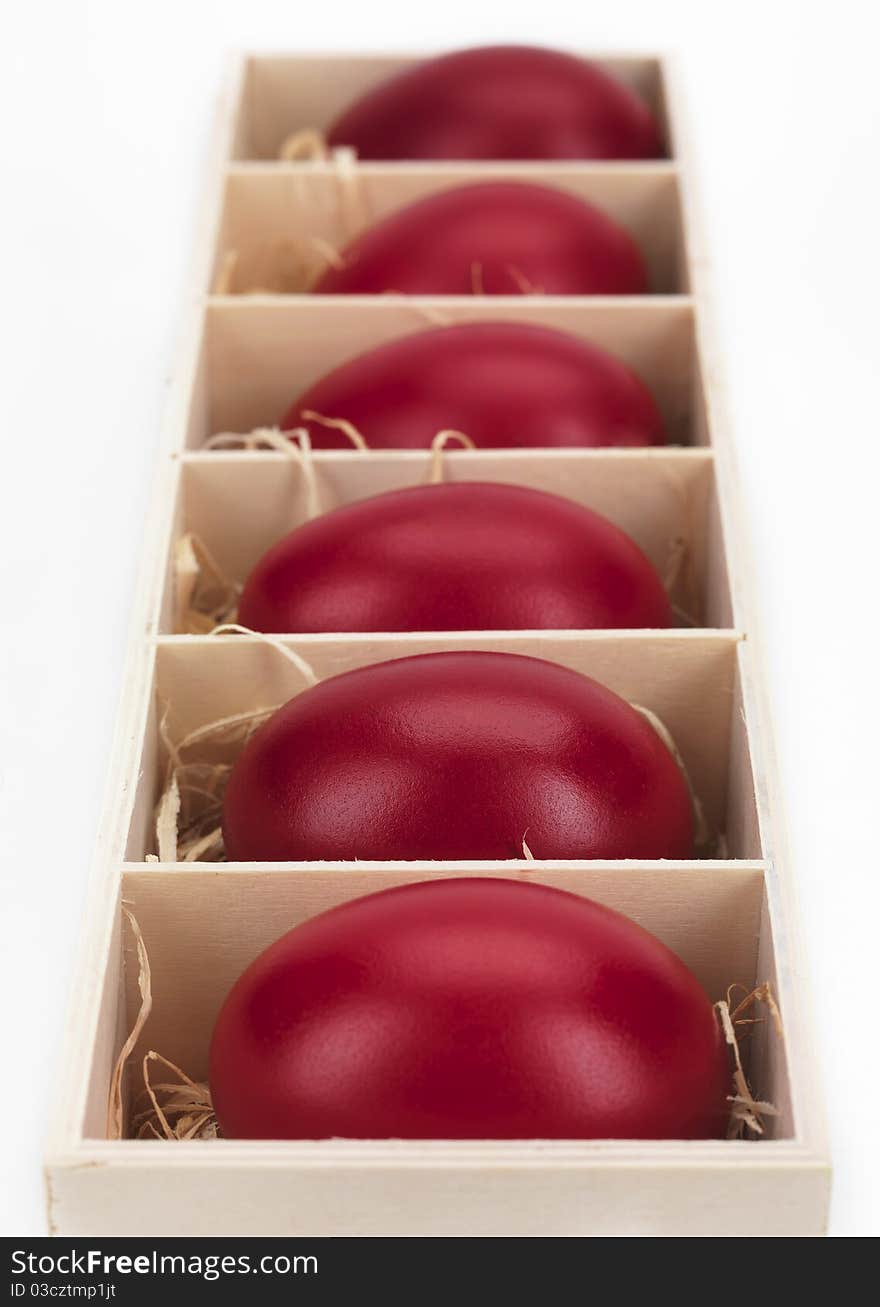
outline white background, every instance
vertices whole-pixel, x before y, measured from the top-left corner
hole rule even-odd
[[[682,57],[713,253],[724,357],[755,557],[784,780],[812,974],[812,1018],[824,1068],[836,1170],[832,1233],[853,1236],[879,1233],[877,957],[880,938],[877,656],[880,349],[880,92],[877,81],[878,11],[871,3],[694,2],[506,5],[499,0],[446,0],[435,6],[340,0],[332,4],[159,0],[147,4],[60,2],[9,6],[1,38],[0,320],[2,324],[0,624],[0,849],[2,868],[0,1233],[43,1233],[40,1153],[118,690],[141,532],[206,153],[211,112],[226,53],[232,48],[433,49],[511,39],[607,50],[675,51]]]

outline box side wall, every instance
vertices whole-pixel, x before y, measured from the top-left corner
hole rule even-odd
[[[826,1170],[813,1164],[773,1167],[707,1165],[677,1169],[647,1164],[619,1168],[548,1166],[544,1168],[387,1167],[351,1168],[343,1164],[301,1169],[291,1166],[235,1166],[221,1170],[194,1162],[174,1168],[162,1164],[162,1144],[146,1145],[158,1156],[135,1167],[114,1166],[53,1168],[50,1173],[53,1234],[97,1238],[111,1229],[119,1236],[178,1236],[311,1237],[815,1237],[824,1234],[829,1184]]]

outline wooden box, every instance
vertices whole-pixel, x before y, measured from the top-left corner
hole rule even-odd
[[[406,59],[272,56],[241,60],[220,110],[217,153],[155,494],[110,778],[46,1168],[50,1230],[63,1235],[814,1236],[824,1232],[829,1190],[827,1146],[811,1048],[809,1000],[797,932],[794,874],[787,860],[730,445],[708,318],[705,255],[684,155],[682,122],[665,62],[645,58],[607,61],[646,96],[663,123],[669,158],[651,163],[399,164],[277,161],[278,148],[290,130],[323,126],[341,105]],[[258,639],[177,634],[174,545],[184,532],[196,531],[228,574],[240,580],[267,545],[304,516],[303,467],[275,451],[205,451],[207,437],[271,423],[299,388],[348,356],[425,324],[492,317],[552,324],[599,343],[634,367],[654,390],[674,443],[664,449],[449,452],[444,474],[550,488],[602,511],[629,531],[661,569],[674,542],[683,542],[690,566],[682,604],[694,625],[663,632],[499,632],[398,636],[378,632],[290,639],[321,675],[407,652],[474,647],[537,653],[588,673],[661,715],[676,738],[715,837],[708,857],[683,862],[250,864],[158,862],[152,827],[162,762],[156,702],[165,704],[173,734],[231,712],[279,702],[303,688],[295,668]],[[110,1070],[138,1009],[137,968],[122,902],[138,919],[152,963],[153,1011],[137,1049],[155,1048],[201,1078],[214,1016],[233,978],[282,930],[335,903],[390,884],[475,873],[534,879],[612,904],[657,934],[692,967],[713,1001],[735,983],[750,988],[769,981],[781,1009],[784,1034],[759,1024],[745,1049],[752,1090],[780,1110],[759,1139],[694,1142],[116,1141],[105,1137]],[[291,235],[337,243],[366,222],[419,194],[484,175],[534,178],[594,199],[633,231],[647,254],[653,293],[636,297],[318,297],[302,292],[235,294],[235,274],[255,251]],[[316,453],[316,486],[324,507],[427,478],[428,453]]]

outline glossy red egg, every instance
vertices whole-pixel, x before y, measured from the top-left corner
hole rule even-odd
[[[283,431],[306,425],[314,449],[351,447],[343,433],[302,416],[309,412],[347,420],[355,426],[370,448],[428,448],[438,431],[450,428],[465,432],[478,447],[579,447],[660,445],[666,442],[663,420],[649,390],[634,373],[612,355],[568,333],[536,325],[511,322],[478,322],[431,329],[395,339],[349,360],[316,382],[290,406],[279,422]]]
[[[329,145],[353,147],[360,158],[368,160],[433,159],[437,160],[652,159],[663,153],[658,126],[649,108],[633,91],[596,64],[564,53],[534,47],[496,46],[461,51],[414,64],[366,93],[345,111],[328,130]]]
[[[601,516],[561,496],[512,485],[470,482],[413,487],[376,496],[333,510],[293,530],[262,557],[246,581],[238,608],[241,623],[264,632],[410,631],[667,627],[671,622],[670,604],[662,583],[647,558],[625,533]]]
[[[548,887],[503,879],[432,880],[372,894],[332,909],[296,927],[259,956],[233,987],[218,1016],[210,1051],[210,1086],[222,1133],[229,1138],[682,1139],[719,1137],[725,1128],[729,1078],[725,1051],[711,1003],[688,968],[659,940],[627,918],[588,899]]]
[[[518,182],[500,181],[479,183],[435,192],[383,218],[341,250],[341,266],[330,266],[312,287],[316,294],[380,294],[384,293],[457,295],[583,294],[640,294],[649,289],[643,257],[631,235],[600,210],[567,191]]]
[[[228,858],[241,861],[484,859],[521,858],[524,838],[535,858],[683,858],[693,853],[693,815],[687,783],[672,754],[646,719],[627,702],[592,679],[552,662],[502,652],[443,652],[381,662],[330,678],[288,701],[253,735],[232,768],[224,803],[223,834]]]

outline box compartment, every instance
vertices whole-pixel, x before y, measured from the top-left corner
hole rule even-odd
[[[685,299],[637,298],[606,300],[530,297],[485,299],[453,297],[378,297],[236,296],[212,298],[206,309],[204,336],[204,401],[195,410],[186,442],[189,449],[200,449],[211,435],[222,432],[247,432],[256,427],[276,425],[296,397],[327,373],[357,355],[404,336],[440,326],[483,321],[528,323],[564,331],[603,349],[631,368],[651,390],[664,418],[670,445],[707,444],[708,431],[697,386],[698,370],[692,305]]]
[[[411,163],[399,167],[377,164],[352,171],[327,163],[301,168],[270,166],[228,170],[225,186],[215,280],[220,277],[230,251],[236,251],[243,280],[232,284],[248,291],[265,284],[256,270],[277,266],[271,251],[288,249],[297,241],[314,274],[326,262],[315,242],[324,243],[339,251],[355,236],[389,214],[425,196],[478,181],[486,169],[475,172],[473,165]],[[563,191],[599,208],[631,234],[644,254],[652,295],[686,294],[689,287],[678,178],[665,164],[595,165],[585,169],[546,164],[530,168],[515,164],[497,165],[491,172],[495,180],[523,181]],[[306,276],[287,287],[293,294],[308,289]],[[376,298],[356,295],[353,300]],[[508,296],[490,297],[503,302]]]
[[[435,1141],[353,1140],[301,1141],[109,1142],[104,1137],[105,1092],[112,1061],[139,1008],[138,967],[130,933],[116,913],[103,979],[105,1028],[118,1030],[116,1044],[97,1047],[82,1120],[90,1165],[60,1170],[50,1178],[57,1211],[69,1234],[102,1234],[109,1220],[122,1235],[138,1233],[138,1212],[149,1203],[153,1234],[441,1236],[666,1236],[715,1233],[721,1193],[727,1235],[786,1233],[793,1219],[803,1233],[819,1233],[826,1178],[801,1147],[790,1110],[784,1043],[764,1021],[742,1046],[755,1090],[781,1107],[762,1141]],[[766,909],[764,864],[544,864],[527,873],[476,863],[445,867],[351,869],[338,864],[292,870],[279,866],[159,872],[126,869],[122,881],[122,898],[140,925],[151,961],[153,1010],[129,1066],[133,1078],[147,1049],[159,1050],[197,1079],[206,1076],[208,1043],[217,1012],[232,982],[263,948],[298,922],[366,892],[428,878],[510,874],[588,896],[632,917],[682,956],[713,1000],[735,981],[750,989],[764,978],[774,950]]]
[[[728,632],[608,633],[525,632],[433,635],[317,636],[286,638],[282,642],[306,659],[320,679],[373,663],[415,654],[470,649],[515,653],[550,659],[598,680],[623,697],[650,709],[665,723],[675,739],[713,835],[722,836],[721,851],[734,858],[761,857],[752,783],[749,746],[742,717],[736,634]],[[164,714],[170,738],[176,741],[197,728],[233,714],[278,706],[305,688],[303,674],[275,648],[252,636],[193,637],[162,638],[156,647],[155,692],[141,763],[126,854],[127,861],[136,861],[156,852],[151,819],[164,779],[164,750],[158,738],[158,714]],[[234,751],[217,743],[205,747],[205,759],[230,761]]]
[[[420,56],[385,54],[357,56],[319,55],[266,55],[251,56],[246,62],[243,89],[234,124],[233,158],[237,161],[257,160],[277,161],[282,143],[292,132],[312,128],[322,131],[347,107],[366,92],[418,60]],[[608,72],[637,92],[652,110],[660,125],[663,138],[669,148],[671,137],[659,60],[650,57],[600,56],[594,60]]]
[[[218,869],[151,871],[128,869],[123,875],[122,898],[139,923],[151,962],[153,1011],[130,1063],[135,1077],[146,1049],[157,1049],[197,1079],[207,1078],[209,1039],[219,1008],[235,980],[261,952],[288,930],[328,908],[380,890],[425,880],[486,876],[550,885],[592,899],[627,915],[662,940],[692,969],[712,1002],[724,998],[730,985],[742,986],[747,993],[759,984],[758,959],[764,901],[763,869],[759,862],[732,863],[668,862],[614,864],[544,862],[528,871],[483,861],[455,864],[310,864],[291,870],[283,864],[232,865]],[[125,1030],[132,1029],[140,1004],[137,957],[131,932],[126,929],[124,946]],[[788,1103],[787,1083],[781,1080],[752,1087],[756,1095],[782,1106]],[[789,1112],[771,1127],[776,1134],[792,1133]],[[771,1036],[768,1022],[759,1027],[761,1043]],[[768,939],[769,954],[761,959],[765,967],[772,964],[772,940]],[[756,1042],[744,1041],[745,1052]]]
[[[446,482],[483,481],[522,486],[557,494],[598,512],[619,526],[642,548],[669,589],[680,626],[715,626],[730,611],[722,559],[709,589],[710,561],[708,556],[710,511],[716,496],[711,455],[703,451],[552,451],[505,451],[450,452],[444,456],[443,474]],[[174,537],[193,532],[228,578],[241,584],[267,549],[308,518],[308,490],[301,462],[278,453],[234,453],[188,457],[182,465]],[[312,455],[319,503],[323,512],[375,495],[429,482],[432,456],[414,450],[362,455],[329,451]],[[175,612],[173,557],[169,563],[160,629],[163,634],[184,631]]]

